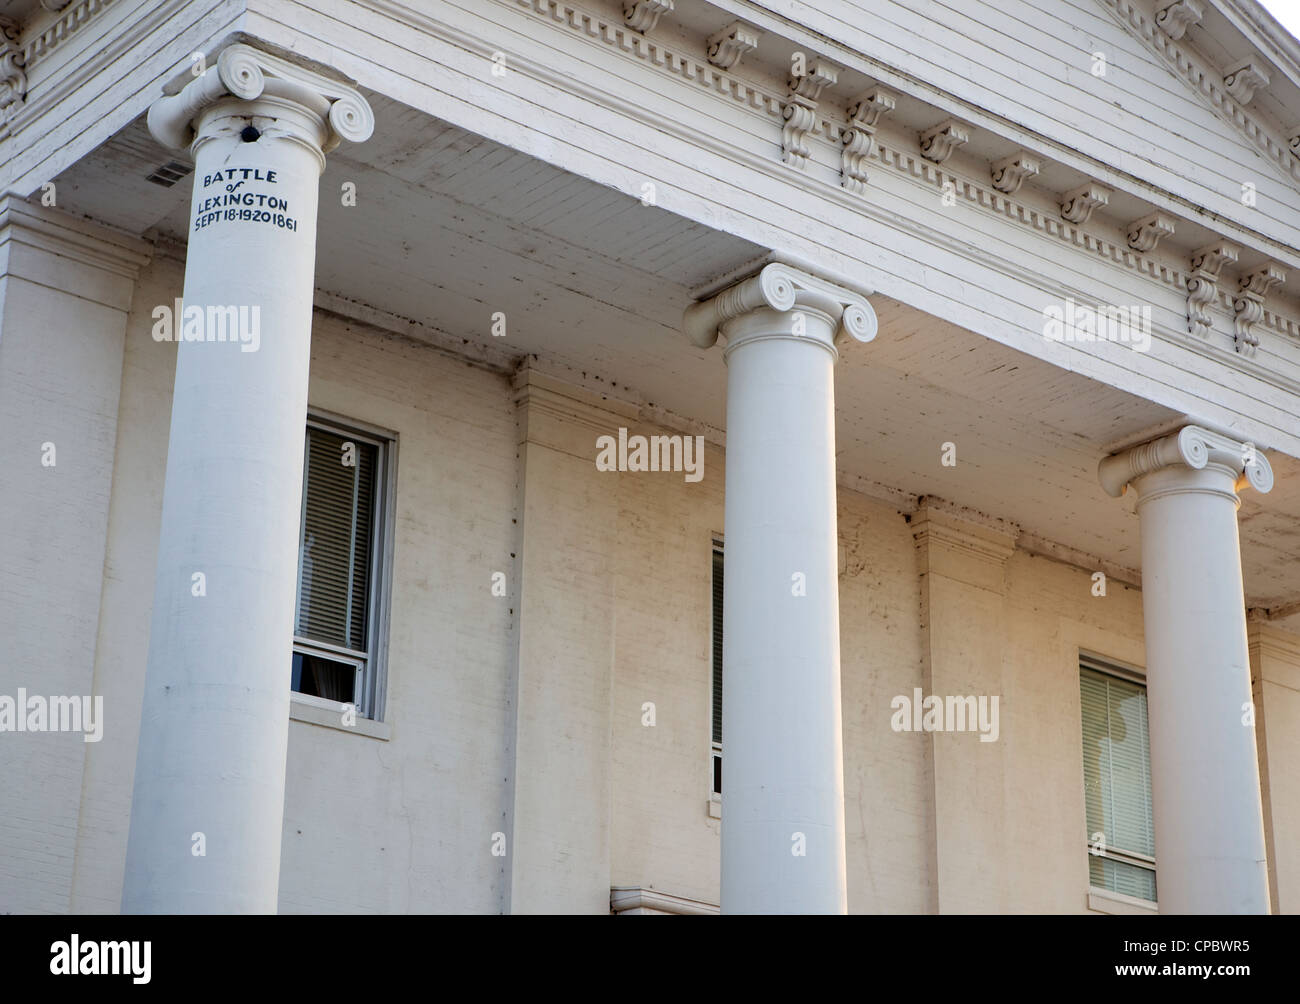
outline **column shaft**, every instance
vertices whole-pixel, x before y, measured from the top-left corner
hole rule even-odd
[[[1274,477],[1266,459],[1251,446],[1209,430],[1189,425],[1177,433],[1102,460],[1098,477],[1108,492],[1119,497],[1130,483],[1135,488],[1140,522],[1152,800],[1158,902],[1161,913],[1239,914],[1268,912],[1269,898],[1259,773],[1253,722],[1244,593],[1237,522],[1237,489],[1249,485],[1262,492],[1270,491]]]
[[[1155,478],[1174,483],[1172,492],[1145,498],[1139,505],[1141,532],[1153,805],[1159,906],[1165,913],[1263,913],[1268,911],[1267,875],[1255,735],[1245,717],[1251,694],[1243,587],[1232,477],[1222,472],[1165,471],[1145,476],[1142,489],[1155,491]],[[1192,479],[1218,482],[1218,490],[1202,491],[1187,484]]]
[[[729,323],[726,494],[726,558],[723,725],[722,910],[729,913],[843,913],[847,909],[840,688],[832,319],[804,310],[806,326],[821,329],[819,337],[791,338],[792,314],[762,308]]]
[[[191,138],[196,161],[183,307],[176,319],[178,350],[149,653],[123,897],[126,912],[274,912],[277,902],[288,727],[290,662],[294,627],[319,178],[338,112],[318,88],[297,79],[303,72],[243,45],[224,50],[218,66],[150,111],[154,135],[172,143]]]

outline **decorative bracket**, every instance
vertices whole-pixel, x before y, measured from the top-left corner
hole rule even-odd
[[[202,75],[175,89],[163,88],[166,95],[149,106],[147,121],[150,132],[161,145],[175,151],[188,151],[195,138],[193,122],[199,112],[220,100],[231,96],[248,101],[261,97],[271,81],[309,92],[329,103],[328,120],[330,135],[321,150],[324,154],[338,146],[340,141],[363,142],[373,133],[374,117],[368,102],[355,88],[242,43],[235,43],[221,50],[215,66],[209,66]]]
[[[1014,194],[1019,190],[1025,179],[1036,176],[1040,169],[1039,159],[1024,150],[997,161],[991,165],[992,183],[994,188],[1006,194]]]
[[[1252,59],[1238,64],[1224,74],[1224,86],[1229,95],[1241,105],[1249,104],[1257,89],[1268,85],[1270,79],[1262,64]]]
[[[969,141],[969,131],[967,126],[954,119],[948,119],[920,134],[920,155],[940,165],[949,158],[956,147]]]
[[[730,69],[737,65],[744,54],[757,48],[758,41],[762,33],[759,29],[740,21],[735,21],[707,39],[707,58],[710,63],[722,69]]]
[[[1219,241],[1193,252],[1191,259],[1191,274],[1187,281],[1187,312],[1189,331],[1192,335],[1207,336],[1212,328],[1212,318],[1208,311],[1208,306],[1216,300],[1218,280],[1223,264],[1236,264],[1239,251],[1237,247],[1225,241]]]
[[[19,111],[27,93],[27,80],[25,72],[23,51],[19,45],[20,27],[12,18],[0,16],[0,138],[8,134],[8,124]]]
[[[1175,231],[1174,219],[1162,213],[1156,212],[1131,223],[1127,229],[1127,243],[1132,249],[1141,252],[1150,252],[1156,247],[1162,237],[1172,235]]]
[[[877,317],[869,301],[861,295],[779,262],[766,265],[756,274],[720,292],[709,299],[689,306],[683,316],[683,331],[692,343],[702,348],[709,348],[717,342],[720,327],[728,321],[757,309],[766,308],[785,313],[801,305],[822,311],[839,319],[834,341],[846,335],[864,343],[873,340],[878,330]]]
[[[849,125],[842,135],[841,165],[841,183],[843,187],[858,193],[865,191],[868,181],[866,163],[874,148],[874,130],[881,116],[893,111],[896,106],[896,97],[881,87],[876,87],[861,97],[849,107],[847,114]]]
[[[674,11],[674,0],[625,0],[624,7],[624,19],[628,27],[636,31],[643,33],[654,29],[662,15]]]
[[[823,87],[837,83],[839,67],[822,58],[818,57],[808,64],[805,73],[799,76],[792,75],[789,80],[789,95],[783,109],[784,125],[782,135],[783,161],[796,168],[803,169],[811,152],[806,144],[806,137],[816,126],[818,101]]]
[[[1234,299],[1234,331],[1237,352],[1248,356],[1253,355],[1259,344],[1258,336],[1254,330],[1256,324],[1263,319],[1265,297],[1271,288],[1284,282],[1286,277],[1286,271],[1276,262],[1266,262],[1255,270],[1240,277],[1238,293]]]
[[[1262,493],[1269,493],[1274,483],[1274,476],[1268,460],[1253,444],[1244,443],[1204,428],[1189,425],[1175,433],[1104,458],[1099,464],[1098,477],[1103,488],[1112,497],[1121,497],[1132,482],[1145,475],[1166,467],[1182,465],[1201,471],[1210,463],[1226,467],[1237,473],[1236,487],[1240,488],[1247,484]]]
[[[1155,18],[1156,24],[1172,39],[1176,41],[1182,39],[1190,25],[1203,23],[1204,11],[1201,0],[1177,0],[1158,11]]]
[[[1061,214],[1065,220],[1078,224],[1087,224],[1095,209],[1107,206],[1112,189],[1091,181],[1062,195]]]

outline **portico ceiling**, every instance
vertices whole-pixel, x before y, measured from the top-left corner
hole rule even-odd
[[[531,354],[589,386],[722,430],[725,426],[725,367],[719,350],[697,350],[681,335],[680,319],[693,291],[773,250],[739,240],[371,94],[379,126],[372,141],[331,155],[322,186],[316,284],[337,303],[358,303],[410,321],[413,338],[432,331],[503,359]],[[1120,568],[1139,568],[1138,524],[1130,501],[1106,497],[1096,479],[1096,464],[1109,450],[1181,420],[1171,410],[1010,349],[925,313],[923,304],[908,305],[876,296],[881,331],[873,343],[847,347],[837,372],[837,439],[842,481],[908,510],[919,496],[933,496],[1016,524],[1030,540],[1073,549],[1084,566],[1093,558]],[[57,179],[60,207],[132,231],[185,240],[190,179],[165,189],[144,179],[169,158],[138,121]],[[1300,601],[1300,462],[1273,451],[1276,486],[1267,497],[1244,491],[1240,522],[1248,605],[1277,609]],[[507,336],[492,338],[492,314],[506,314]],[[941,449],[948,441],[956,445],[957,466],[942,466]],[[342,205],[343,183],[356,185],[356,206]],[[1300,630],[1300,611],[1279,623]]]

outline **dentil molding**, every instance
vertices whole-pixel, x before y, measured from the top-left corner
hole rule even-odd
[[[42,8],[61,15],[58,19],[24,41],[22,49],[25,65],[29,71],[40,60],[47,56],[66,40],[86,26],[106,9],[118,0],[46,0],[42,0]]]

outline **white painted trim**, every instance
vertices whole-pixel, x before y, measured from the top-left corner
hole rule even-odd
[[[1087,895],[1087,906],[1089,910],[1112,915],[1158,915],[1159,911],[1156,903],[1119,893],[1090,886]]]
[[[721,912],[718,905],[671,894],[645,887],[612,887],[610,901],[611,912],[617,914],[716,915]]]
[[[291,694],[289,719],[296,721],[380,740],[385,742],[391,740],[391,723],[362,718],[358,713],[355,726],[346,726],[342,724],[342,715],[346,706],[337,702],[327,702],[331,707],[323,706],[305,695]]]

